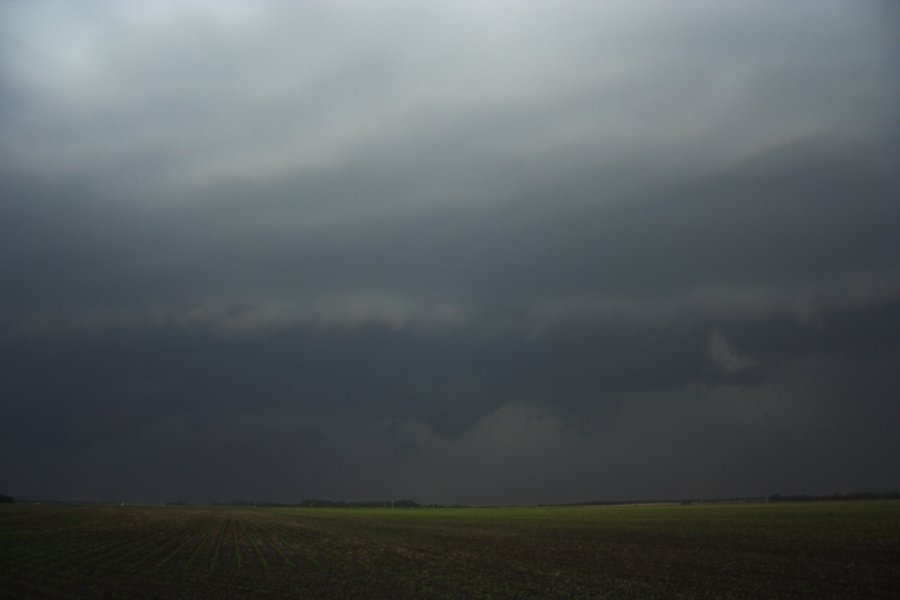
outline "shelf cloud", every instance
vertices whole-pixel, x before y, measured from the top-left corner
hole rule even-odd
[[[595,499],[756,495],[897,489],[900,448],[890,425],[900,417],[900,242],[897,6],[890,2],[754,3],[348,3],[62,3],[41,1],[0,5],[0,412],[0,479],[12,495],[39,498],[220,500],[248,496],[286,501],[309,497],[413,497],[424,502],[528,503]]]

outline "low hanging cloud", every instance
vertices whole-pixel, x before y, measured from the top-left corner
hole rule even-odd
[[[334,494],[355,498],[400,489],[433,501],[549,501],[590,497],[754,494],[896,488],[896,444],[884,425],[897,417],[900,305],[897,101],[900,97],[895,2],[833,2],[815,4],[526,3],[242,4],[7,3],[0,5],[0,380],[0,478],[29,496],[144,496],[157,484],[189,499],[223,499],[254,487],[279,499]],[[141,464],[147,482],[129,477],[125,464]],[[814,457],[831,456],[832,471]]]
[[[744,354],[727,340],[724,331],[718,330],[711,335],[707,343],[707,355],[712,362],[716,366],[726,373],[739,373],[757,366],[757,361],[753,358]]]

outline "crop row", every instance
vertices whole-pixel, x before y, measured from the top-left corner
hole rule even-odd
[[[297,598],[387,597],[398,598],[610,598],[889,597],[900,587],[900,502],[859,505],[740,507],[653,507],[649,508],[405,511],[102,507],[17,507],[0,510],[0,597],[22,598]]]

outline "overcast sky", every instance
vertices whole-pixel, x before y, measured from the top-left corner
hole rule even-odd
[[[707,2],[23,2],[0,2],[0,492],[23,498],[210,501],[242,498],[289,502],[305,498],[410,498],[429,503],[518,503],[897,490],[900,475],[900,5],[889,1]]]

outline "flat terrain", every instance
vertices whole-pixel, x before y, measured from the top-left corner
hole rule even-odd
[[[900,596],[900,501],[861,501],[801,503],[575,508],[361,510],[357,509],[287,509],[0,505],[0,598],[17,598],[723,598],[884,598]]]

